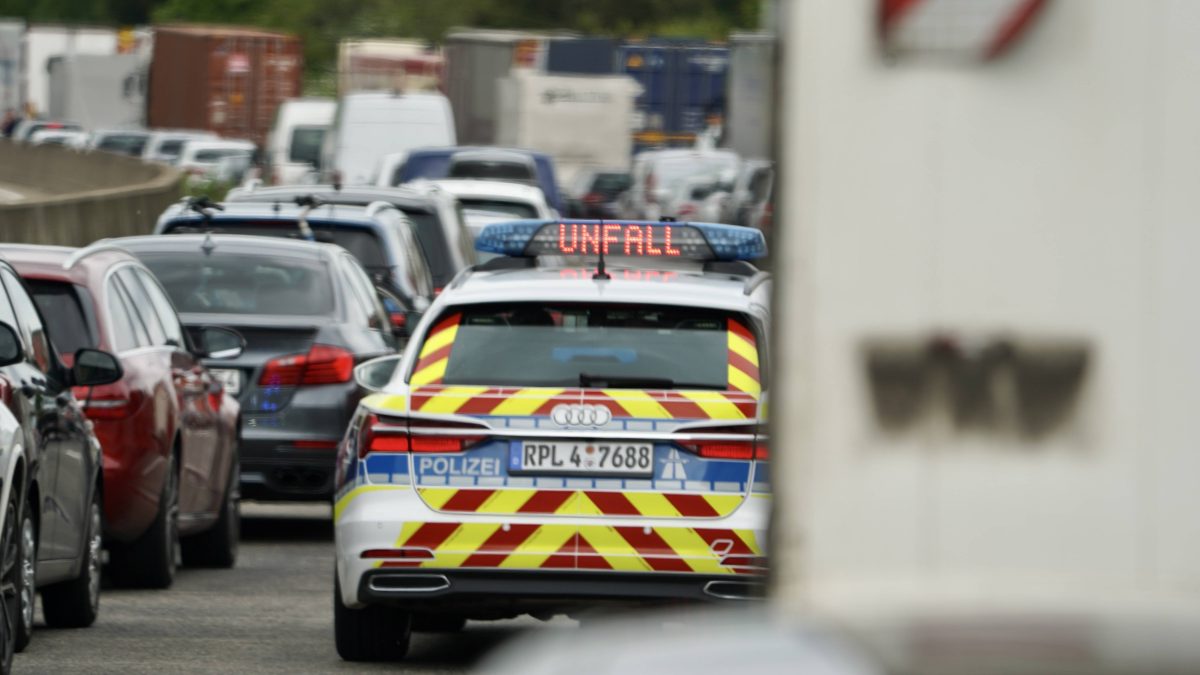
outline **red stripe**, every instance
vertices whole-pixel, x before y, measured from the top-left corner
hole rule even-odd
[[[576,561],[576,565],[578,569],[597,569],[606,570],[612,568],[605,558],[600,555],[588,542],[578,535],[576,535],[577,542]]]
[[[574,491],[560,490],[537,491],[529,500],[518,509],[517,513],[546,514],[552,514],[572,495]]]
[[[540,566],[541,568],[562,569],[573,569],[575,566],[575,557],[576,545],[579,538],[579,534],[575,534],[555,553],[546,559]]]
[[[462,314],[460,313],[456,313],[451,315],[441,322],[433,327],[430,331],[427,338],[432,337],[442,331],[459,324],[461,320]]]
[[[457,511],[474,512],[496,491],[489,489],[460,489],[439,509],[445,511]]]
[[[672,418],[679,419],[709,419],[709,415],[699,406],[695,403],[688,400],[676,399],[660,401],[660,403]]]
[[[519,524],[512,524],[507,531],[502,528],[494,532],[480,547],[478,551],[467,558],[463,563],[462,567],[497,567],[523,543],[538,530],[539,525]]]
[[[569,405],[578,403],[580,400],[579,393],[572,395],[563,394],[552,397],[536,409],[532,414],[536,416],[549,416],[555,406],[562,404]]]
[[[985,52],[983,57],[989,60],[994,58],[1006,51],[1029,23],[1044,4],[1044,0],[1026,0],[1002,25]]]
[[[755,345],[756,340],[752,332],[745,326],[739,322],[729,318],[727,325],[729,331],[741,337],[747,341],[752,345]]]
[[[728,353],[728,364],[739,370],[757,382],[759,381],[759,368],[743,356],[731,350]]]
[[[453,347],[453,343],[444,346],[427,355],[421,357],[414,368],[414,372],[418,372],[442,359],[449,356]]]
[[[424,392],[424,390],[419,390],[423,393],[416,393],[419,391],[414,389],[411,398],[411,410],[420,410],[429,400],[433,398],[433,395]]]
[[[663,493],[664,497],[685,517],[714,517],[718,514],[711,504],[700,495],[694,494],[670,493]]]
[[[582,399],[584,403],[588,403],[596,405],[602,405],[608,408],[612,414],[614,418],[628,417],[629,413],[614,399],[604,392],[593,390],[584,390]]]
[[[456,414],[475,415],[485,415],[490,413],[501,403],[505,400],[504,397],[496,395],[498,390],[490,389],[482,393],[475,395],[468,399],[456,412]]]
[[[677,553],[655,532],[646,533],[642,527],[616,527],[615,529],[643,558],[655,571],[668,571],[691,572],[691,568],[686,562],[679,558]]]
[[[619,492],[601,492],[585,491],[586,495],[604,515],[629,515],[633,516],[642,515],[638,510],[628,499],[625,495]]]
[[[460,527],[460,523],[440,523],[428,522],[421,525],[415,533],[403,545],[407,547],[420,547],[434,549],[441,545],[450,535]]]
[[[733,543],[724,554],[747,555],[751,556],[756,555],[744,541],[734,531],[727,529],[707,529],[697,528],[692,530],[709,545],[711,551],[714,544],[722,539]],[[722,545],[721,550],[725,550]]]

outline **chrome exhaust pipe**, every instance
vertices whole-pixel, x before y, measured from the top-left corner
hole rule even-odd
[[[442,591],[450,588],[451,584],[446,576],[438,574],[402,575],[381,574],[372,576],[367,583],[370,591],[382,593],[429,593]]]

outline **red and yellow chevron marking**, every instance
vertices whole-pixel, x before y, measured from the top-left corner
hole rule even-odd
[[[759,559],[764,555],[753,530],[741,529],[699,528],[652,528],[601,525],[589,526],[483,523],[427,523],[411,522],[405,524],[396,542],[396,548],[423,548],[433,552],[434,559],[380,561],[380,567],[547,569],[573,569],[720,574],[754,574],[762,571],[745,566],[721,565],[724,556]]]
[[[728,319],[728,384],[731,389],[758,396],[761,392],[758,352],[755,337],[748,328],[733,319]]]
[[[587,403],[607,406],[615,418],[702,420],[735,420],[754,419],[757,408],[757,394],[741,391],[658,391],[623,389],[590,390],[586,389],[520,388],[427,385],[412,388],[411,410],[415,412],[445,414],[510,416],[549,416],[556,405]]]
[[[413,386],[442,382],[448,361],[462,316],[461,313],[454,313],[443,320],[431,329],[423,345],[410,381]]]
[[[419,487],[418,491],[422,499],[433,509],[445,512],[503,514],[610,516],[629,516],[663,518],[711,518],[728,516],[744,502],[744,495],[737,493],[678,493],[592,490],[553,490],[529,488],[499,488],[495,489],[467,488]]]

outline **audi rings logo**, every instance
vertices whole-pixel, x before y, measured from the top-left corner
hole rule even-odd
[[[561,404],[554,407],[551,412],[551,419],[555,424],[566,427],[573,426],[598,427],[607,425],[612,420],[612,413],[607,407],[600,405],[578,404],[573,405]]]

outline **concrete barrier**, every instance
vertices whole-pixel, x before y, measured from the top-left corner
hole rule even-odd
[[[158,215],[181,195],[181,173],[173,168],[106,152],[83,152],[56,146],[29,146],[0,139],[0,183],[23,195],[21,199],[0,204],[0,241],[5,242],[83,246],[102,238],[151,233]]]

